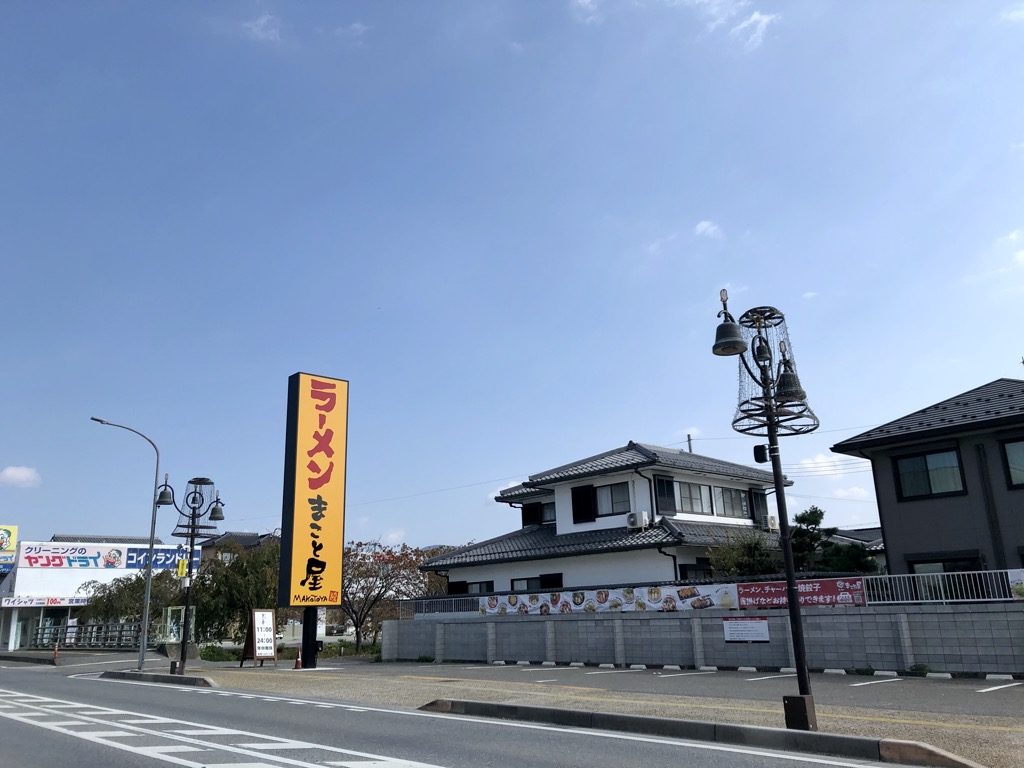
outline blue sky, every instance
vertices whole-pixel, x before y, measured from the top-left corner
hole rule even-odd
[[[210,475],[227,503],[224,529],[265,531],[279,527],[287,376],[300,369],[351,380],[347,537],[422,545],[480,540],[515,528],[518,515],[491,497],[525,475],[634,441],[680,446],[691,433],[696,452],[750,464],[754,440],[729,429],[736,398],[736,362],[711,356],[720,287],[729,286],[733,311],[770,303],[786,313],[799,371],[822,430],[782,441],[792,512],[817,503],[833,525],[871,525],[876,519],[870,473],[827,450],[843,438],[999,377],[1021,377],[1022,346],[1012,328],[1024,291],[1024,3],[775,2],[771,0],[591,2],[4,4],[0,29],[0,247],[5,359],[0,416],[0,522],[18,524],[26,540],[62,533],[147,535],[154,456],[139,437],[88,421],[92,415],[133,426],[156,440],[173,483]],[[157,531],[166,538],[175,518],[164,512]]]

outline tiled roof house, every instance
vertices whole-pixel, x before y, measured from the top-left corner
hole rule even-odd
[[[446,553],[425,563],[422,569],[448,573],[449,594],[474,594],[710,578],[708,549],[729,542],[745,531],[764,536],[777,547],[777,536],[765,530],[770,527],[765,491],[774,485],[771,472],[674,449],[630,441],[625,446],[532,475],[526,482],[500,492],[495,501],[520,509],[521,527],[511,532]]]

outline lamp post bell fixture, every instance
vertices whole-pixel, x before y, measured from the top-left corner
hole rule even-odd
[[[173,488],[168,484],[166,474],[165,481],[160,487],[156,503],[161,506],[171,505],[179,512],[179,518],[172,535],[189,541],[186,551],[187,565],[187,574],[185,578],[185,594],[182,618],[181,641],[179,661],[171,665],[171,672],[184,676],[191,626],[190,616],[193,573],[193,554],[197,536],[208,537],[218,529],[215,523],[224,520],[223,504],[212,480],[204,477],[195,477],[188,481],[184,498],[180,507],[176,502]]]
[[[796,580],[784,486],[785,482],[779,450],[778,436],[810,433],[819,427],[819,420],[806,402],[806,394],[799,381],[783,313],[772,306],[755,307],[743,313],[737,321],[727,309],[728,292],[723,288],[720,293],[722,309],[717,316],[723,319],[718,327],[712,351],[717,356],[739,356],[739,393],[737,410],[732,422],[733,428],[740,433],[768,437],[768,457],[771,461],[785,571],[788,609],[798,683],[799,696],[784,696],[786,728],[800,730],[818,730],[807,665],[801,611]],[[755,446],[755,458],[763,461],[763,446]]]

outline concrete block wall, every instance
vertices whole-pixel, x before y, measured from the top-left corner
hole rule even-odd
[[[509,621],[495,622],[496,636],[496,644],[495,648],[496,660],[524,661],[541,662],[547,660],[546,651],[545,621],[527,621],[523,622]]]
[[[662,621],[649,621],[646,616],[624,615],[622,620],[624,652],[624,664],[630,664],[695,666],[693,641],[690,619],[673,618]]]
[[[445,625],[445,645],[443,658],[455,661],[474,661],[486,659],[487,639],[487,625],[482,623],[461,625]]]
[[[439,661],[517,661],[662,666],[666,665],[777,668],[794,666],[787,611],[740,612],[709,609],[690,614],[609,614],[489,617],[472,615],[386,622],[381,653],[385,660],[407,660],[429,657]],[[1024,673],[1024,602],[1011,603],[811,608],[802,611],[809,668],[814,669],[865,669],[903,671],[924,667],[933,672],[970,673]],[[770,643],[725,643],[722,617],[759,614],[769,618]]]

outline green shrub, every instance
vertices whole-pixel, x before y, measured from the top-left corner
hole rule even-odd
[[[241,657],[241,652],[237,649],[226,649],[219,645],[205,645],[200,650],[200,659],[207,661],[238,661]]]

